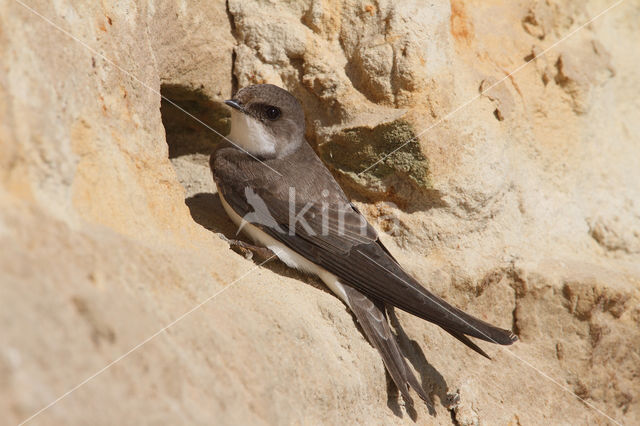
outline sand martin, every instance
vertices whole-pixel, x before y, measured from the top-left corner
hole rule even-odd
[[[460,310],[430,292],[403,269],[381,242],[376,231],[351,202],[305,139],[305,121],[302,105],[291,93],[274,85],[262,84],[242,88],[226,104],[231,107],[231,131],[228,137],[236,146],[219,147],[211,158],[210,163],[222,205],[229,216],[256,244],[273,252],[288,266],[316,275],[350,308],[371,344],[378,350],[391,377],[408,403],[412,403],[408,387],[413,388],[423,400],[428,401],[426,394],[409,367],[387,321],[387,308],[396,307],[439,326],[476,352],[488,357],[468,336],[503,345],[510,345],[518,339],[511,331],[495,327]]]

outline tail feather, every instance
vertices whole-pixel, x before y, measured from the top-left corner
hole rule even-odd
[[[384,305],[376,303],[358,291],[348,286],[343,285],[352,311],[370,343],[376,348],[381,355],[386,368],[407,404],[414,404],[409,392],[409,387],[413,388],[421,399],[429,403],[428,397],[407,363],[391,330],[384,311]]]

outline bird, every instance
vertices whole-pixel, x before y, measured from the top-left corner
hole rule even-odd
[[[407,404],[414,404],[408,389],[412,388],[428,404],[427,395],[410,368],[388,322],[388,310],[396,308],[435,324],[479,354],[490,358],[470,337],[502,345],[510,345],[518,339],[512,331],[500,328],[467,314],[426,289],[416,278],[407,273],[381,241],[377,232],[348,197],[305,138],[305,117],[302,103],[288,91],[273,84],[257,84],[242,88],[229,100],[224,101],[231,109],[231,130],[227,137],[228,143],[221,144],[211,155],[210,166],[222,206],[232,221],[253,241],[254,245],[239,242],[243,248],[255,249],[257,253],[272,253],[288,266],[316,276],[350,309],[371,345],[379,352],[387,371]]]

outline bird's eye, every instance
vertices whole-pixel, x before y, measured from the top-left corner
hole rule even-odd
[[[266,116],[268,119],[273,121],[278,119],[280,117],[281,113],[280,109],[276,107],[272,106],[268,106],[265,111]]]

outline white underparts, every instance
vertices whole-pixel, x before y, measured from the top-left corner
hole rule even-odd
[[[267,234],[252,224],[246,222],[241,230],[245,233],[258,244],[268,248],[275,253],[280,260],[288,266],[294,268],[313,274],[319,277],[331,290],[335,294],[350,307],[346,293],[338,278],[332,273],[310,261]],[[239,227],[242,225],[243,219],[231,208],[222,195],[219,193],[220,199],[224,209],[233,222]]]
[[[231,112],[231,130],[228,138],[243,149],[254,155],[271,155],[276,153],[276,141],[274,137],[264,126],[260,121],[240,111],[233,109]]]

